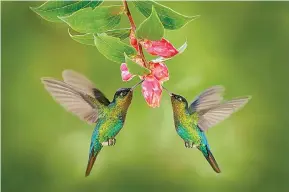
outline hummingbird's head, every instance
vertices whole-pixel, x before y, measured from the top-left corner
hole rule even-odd
[[[188,106],[187,100],[183,97],[179,95],[172,93],[170,94],[172,105],[175,110],[180,109],[182,110],[187,108]]]
[[[179,95],[175,94],[171,92],[163,86],[162,86],[164,90],[166,90],[171,98],[171,101],[173,109],[174,112],[178,112],[180,110],[181,113],[182,111],[187,109],[188,108],[188,104],[186,99],[183,97]]]
[[[133,90],[130,88],[121,88],[117,90],[114,96],[114,101],[118,102],[116,103],[122,102],[120,103],[125,102],[129,102],[129,104],[132,99],[133,94]]]
[[[125,112],[126,114],[126,112],[129,107],[130,106],[133,95],[133,90],[130,88],[121,88],[117,90],[114,96],[113,103],[115,103],[117,108],[118,108]]]
[[[124,109],[128,109],[128,108],[131,103],[132,98],[133,96],[133,92],[136,87],[141,84],[144,80],[141,81],[132,87],[130,88],[121,88],[117,90],[114,96],[113,102],[114,102],[119,106]]]

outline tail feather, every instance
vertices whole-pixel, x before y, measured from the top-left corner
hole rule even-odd
[[[95,161],[99,152],[100,152],[101,148],[100,149],[95,151],[93,148],[91,152],[90,153],[90,154],[86,170],[85,175],[86,177],[89,176],[90,173],[93,167]]]
[[[200,149],[199,147],[199,149],[203,154],[213,169],[216,173],[220,173],[221,171],[213,155],[209,149],[207,145],[205,148],[206,149]]]

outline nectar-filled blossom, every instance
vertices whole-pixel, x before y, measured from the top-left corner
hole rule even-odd
[[[149,105],[151,107],[156,108],[154,107],[159,107],[160,103],[160,101],[162,93],[162,87],[160,82],[152,75],[147,75],[149,76],[146,76],[144,81],[142,84],[142,93],[146,101]]]
[[[132,75],[129,71],[127,65],[124,63],[122,63],[120,67],[122,79],[124,81],[128,81],[132,79],[135,75]]]
[[[164,82],[168,80],[169,80],[169,74],[167,66],[163,63],[156,63],[150,62],[150,70],[152,71],[152,75],[159,81]]]
[[[140,41],[141,45],[146,49],[146,51],[152,55],[157,55],[165,58],[169,58],[175,56],[177,53],[178,55],[178,50],[168,41],[166,39],[162,38],[161,40],[157,41],[146,40]]]
[[[140,80],[141,79],[145,81],[142,82],[142,93],[146,101],[149,106],[154,108],[160,106],[160,101],[162,93],[162,86],[163,82],[169,80],[169,74],[167,66],[163,63],[157,63],[149,62],[147,67],[150,71],[150,73],[149,74],[139,75]],[[124,81],[128,81],[132,79],[135,75],[131,74],[128,69],[127,65],[124,63],[122,63],[120,68],[122,76],[122,80]]]
[[[133,60],[136,64],[146,68],[149,70],[149,73],[143,74],[138,74],[139,78],[143,80],[142,85],[142,93],[146,101],[149,106],[154,108],[160,106],[160,102],[162,93],[162,85],[165,81],[169,80],[169,74],[168,69],[164,62],[159,60],[151,61],[145,64],[140,55],[136,55]],[[165,58],[169,58],[174,56],[180,52],[170,43],[170,42],[163,38],[157,41],[145,40],[140,40],[139,42],[148,53],[152,55],[156,55]],[[131,80],[137,74],[131,74],[128,67],[126,63],[122,63],[120,67],[122,80],[127,81]],[[136,38],[135,33],[131,30],[130,37],[130,44],[139,52],[138,46],[138,42]]]

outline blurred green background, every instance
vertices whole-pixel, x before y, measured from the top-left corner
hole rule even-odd
[[[82,45],[72,40],[67,33],[67,25],[47,22],[30,10],[29,6],[38,6],[42,2],[1,2],[2,88],[2,191],[38,192],[127,191],[218,191],[222,192],[231,191],[289,191],[289,144],[288,140],[289,130],[288,103],[289,93],[289,2],[162,2],[185,15],[201,15],[201,17],[177,31],[166,31],[166,37],[178,48],[187,38],[189,46],[185,52],[167,63],[170,71],[170,80],[164,84],[169,89],[191,100],[203,90],[213,85],[223,84],[226,88],[226,99],[244,95],[253,95],[252,99],[247,106],[229,119],[210,129],[207,135],[214,155],[222,170],[222,174],[216,175],[199,151],[185,148],[183,142],[175,132],[170,101],[167,94],[163,95],[161,107],[156,109],[149,108],[145,102],[139,87],[135,92],[133,102],[129,110],[125,127],[117,137],[117,146],[107,147],[100,153],[90,176],[85,179],[84,174],[87,162],[90,139],[93,128],[67,112],[50,97],[40,82],[40,77],[47,76],[61,78],[61,72],[65,69],[72,69],[87,75],[111,100],[115,91],[120,87],[127,87],[137,83],[137,78],[127,84],[121,81],[119,65],[108,60],[98,52],[95,47]],[[145,18],[130,6],[138,24]],[[121,26],[128,26],[127,18],[123,16]]]

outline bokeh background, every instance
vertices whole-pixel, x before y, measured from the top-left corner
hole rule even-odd
[[[226,88],[226,99],[244,95],[253,95],[252,99],[245,108],[210,130],[207,135],[214,155],[222,170],[221,174],[215,174],[202,155],[196,150],[186,149],[183,142],[175,132],[170,101],[167,94],[163,95],[160,108],[153,109],[148,107],[141,94],[140,87],[136,90],[132,104],[129,110],[125,127],[117,137],[117,145],[102,150],[89,177],[85,178],[84,174],[87,162],[90,139],[93,128],[67,112],[50,97],[40,82],[40,77],[47,76],[61,78],[61,72],[65,69],[72,69],[87,75],[111,100],[115,91],[120,87],[127,87],[135,84],[138,80],[127,83],[121,81],[119,65],[108,60],[98,52],[95,47],[82,45],[72,40],[67,33],[67,25],[47,22],[31,11],[28,7],[40,5],[42,2],[1,2],[2,97],[2,191],[9,192],[37,192],[130,191],[218,191],[222,192],[231,191],[289,191],[289,140],[289,124],[288,107],[289,89],[288,85],[289,77],[289,2],[162,2],[185,15],[201,15],[201,17],[177,31],[166,31],[166,36],[177,48],[188,39],[188,48],[183,54],[166,63],[170,71],[170,80],[164,85],[172,91],[182,95],[191,100],[203,90],[213,85],[223,84]],[[139,24],[144,18],[130,5],[133,15]],[[128,26],[127,18],[123,16],[121,26]]]

